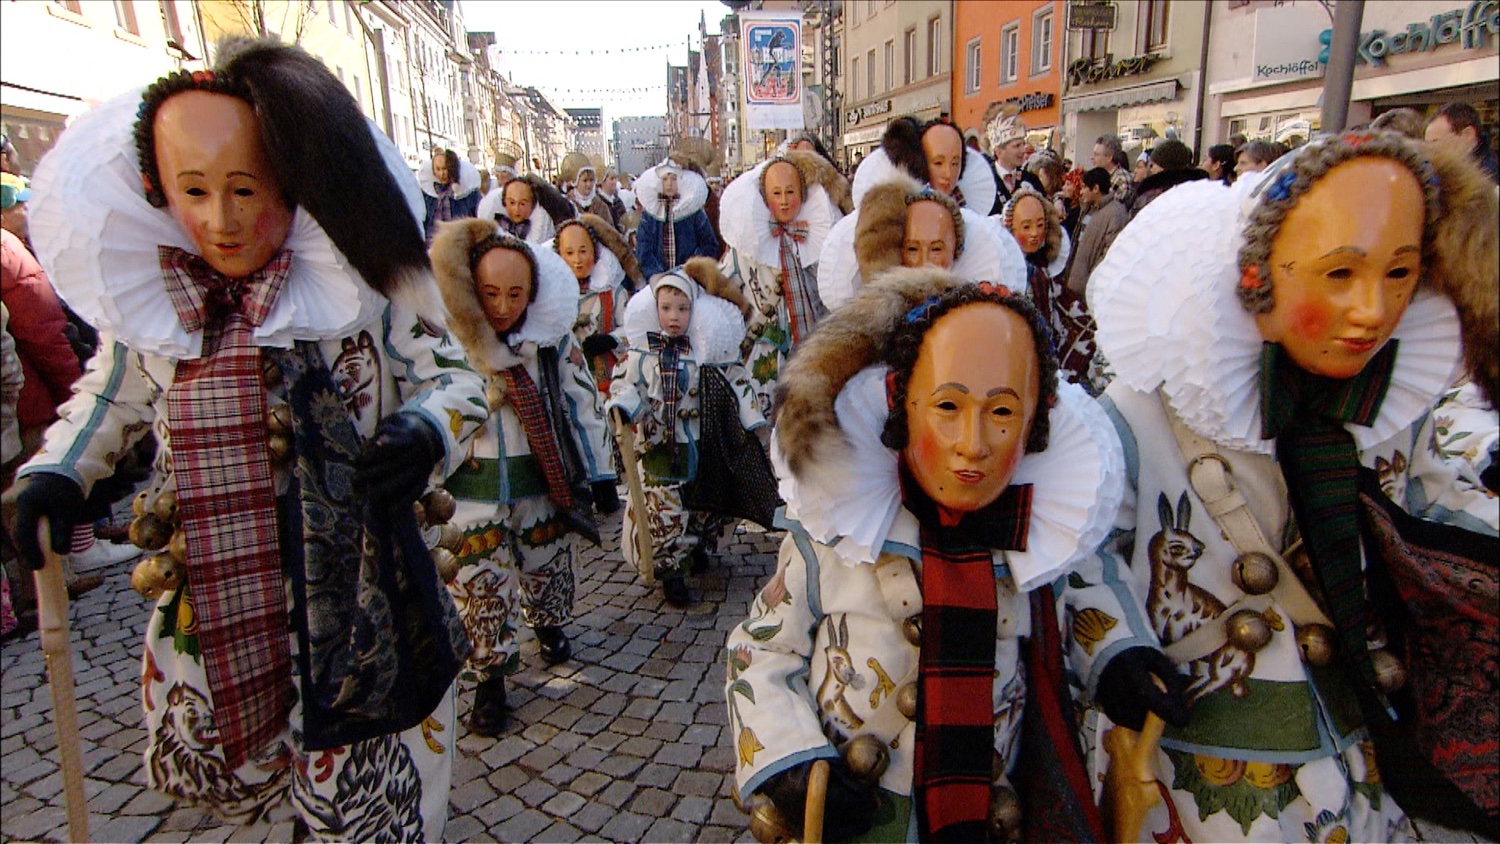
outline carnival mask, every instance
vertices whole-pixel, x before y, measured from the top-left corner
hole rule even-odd
[[[776,162],[768,165],[763,183],[764,199],[774,221],[781,224],[790,223],[796,218],[802,207],[802,200],[800,175],[795,166],[787,162]]]
[[[258,121],[250,104],[235,97],[191,89],[170,97],[158,110],[154,125],[155,151],[169,211],[209,265],[228,278],[245,278],[265,266],[283,247],[292,225],[293,207],[289,207],[262,145]]]
[[[1024,318],[1009,309],[993,303],[976,303],[960,307],[938,318],[925,335],[906,389],[906,409],[909,437],[901,457],[919,487],[941,507],[960,513],[975,512],[996,501],[1007,487],[1025,450],[1040,391],[1039,368],[1032,333]]]
[[[589,233],[581,224],[565,226],[557,237],[558,253],[569,266],[577,280],[582,281],[589,278],[596,264],[595,246]]]
[[[507,216],[513,223],[520,223],[529,219],[535,206],[535,194],[531,185],[523,180],[519,179],[514,179],[506,183],[503,195],[503,201]],[[519,187],[512,188],[512,184],[519,184]]]
[[[508,248],[492,248],[481,258],[475,270],[477,292],[487,320],[497,334],[505,334],[519,324],[533,296],[534,284],[531,277],[531,265],[518,251]]]
[[[961,173],[965,149],[961,134],[953,127],[932,126],[921,136],[921,144],[928,170],[928,179],[933,189],[951,196]]]
[[[692,310],[692,303],[688,295],[674,287],[663,285],[658,288],[656,295],[658,320],[663,333],[670,337],[679,337],[685,334],[690,323]]]
[[[1272,243],[1270,254],[1273,307],[1255,319],[1264,340],[1280,344],[1297,366],[1310,373],[1340,380],[1357,375],[1390,339],[1414,293],[1422,273],[1423,193],[1415,176],[1404,166],[1388,158],[1364,156],[1337,165],[1310,188],[1286,215]]]
[[[902,253],[902,264],[907,267],[933,266],[945,269],[952,268],[957,245],[957,235],[953,218],[948,209],[937,202],[929,200],[919,200],[908,205]]]
[[[1017,200],[1012,210],[1010,230],[1024,254],[1031,255],[1042,249],[1046,242],[1047,230],[1047,215],[1041,200],[1030,194]]]

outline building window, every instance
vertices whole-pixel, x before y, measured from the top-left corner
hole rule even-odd
[[[352,37],[354,34],[354,15],[358,12],[352,7],[345,10],[345,25],[346,33]]]
[[[876,72],[875,51],[873,48],[867,51],[866,60],[866,87],[867,95],[873,97],[876,91]]]
[[[159,0],[168,40],[180,46],[185,45],[185,40],[177,13],[175,0]]]
[[[132,34],[139,35],[139,29],[135,13],[133,0],[114,0],[113,4],[118,27]]]
[[[927,76],[934,76],[942,71],[942,29],[940,17],[934,17],[929,19],[927,26],[927,48],[928,52],[927,69]]]
[[[363,110],[364,106],[363,100],[362,79],[357,75],[353,75],[354,97],[358,106]]]
[[[330,20],[336,28],[338,22],[337,7],[338,0],[327,0],[327,9]]]
[[[856,57],[852,60],[851,82],[853,99],[857,101],[861,98],[860,89],[860,82],[861,78],[860,71],[860,58]]]
[[[1103,59],[1109,52],[1109,36],[1107,30],[1090,29],[1082,31],[1081,56],[1091,60]]]
[[[894,40],[886,40],[884,47],[884,72],[885,90],[890,91],[895,87],[894,82],[895,66]]]
[[[864,5],[858,0],[851,0],[850,4],[851,8],[851,18],[853,26],[858,26],[862,21],[862,12]]]
[[[871,19],[877,14],[877,4],[876,0],[866,0],[866,19]]]
[[[904,66],[903,77],[903,83],[908,85],[916,81],[917,55],[917,36],[915,28],[905,30],[904,37],[904,51],[903,62]]]
[[[1168,42],[1168,16],[1169,0],[1143,0],[1140,5],[1140,41],[1142,54],[1165,49]]]
[[[1052,49],[1054,37],[1054,14],[1050,7],[1038,12],[1033,18],[1031,56],[1031,75],[1039,75],[1049,72],[1052,68]]]
[[[1019,22],[1012,22],[1002,29],[1000,37],[1000,84],[1004,85],[1017,82],[1019,61]]]
[[[82,11],[81,7],[80,0],[53,0],[57,5],[70,12],[77,15],[81,15]]]
[[[974,93],[978,91],[981,85],[981,38],[976,38],[969,41],[966,46],[965,69],[966,84],[965,89],[967,93]]]

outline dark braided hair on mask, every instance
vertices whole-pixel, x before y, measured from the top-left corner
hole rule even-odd
[[[1039,370],[1039,389],[1034,417],[1026,444],[1027,454],[1047,449],[1050,433],[1049,409],[1055,402],[1058,386],[1057,363],[1050,331],[1033,305],[1028,301],[1000,287],[985,288],[974,284],[965,284],[951,288],[919,307],[924,310],[916,319],[901,320],[884,355],[893,375],[890,399],[890,411],[881,434],[881,443],[899,452],[909,443],[909,426],[906,407],[908,385],[927,334],[943,316],[964,306],[979,303],[996,304],[1021,316],[1030,329]]]
[[[536,301],[540,280],[538,267],[535,256],[523,241],[505,232],[496,231],[475,243],[469,250],[469,268],[476,287],[479,283],[478,274],[478,267],[483,258],[491,251],[497,249],[506,249],[519,253],[527,263],[530,279],[528,290],[528,310],[524,312],[502,337],[506,337],[517,331],[524,325],[530,305]]]
[[[570,228],[575,227],[581,228],[588,234],[594,253],[594,258],[597,262],[603,246],[594,230],[577,218],[563,222],[556,230],[553,240],[553,251],[560,255],[562,250],[561,241],[562,233]]]
[[[174,95],[188,91],[201,91],[226,95],[242,100],[253,107],[254,103],[247,88],[226,74],[209,71],[191,71],[181,70],[160,78],[146,89],[139,107],[133,134],[147,201],[155,208],[164,208],[168,206],[155,149],[155,118],[162,105]],[[290,199],[286,198],[287,204],[291,205]]]

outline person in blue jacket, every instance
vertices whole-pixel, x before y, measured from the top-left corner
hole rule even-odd
[[[691,257],[700,256],[718,260],[720,246],[704,208],[710,190],[702,174],[669,158],[646,172],[636,182],[636,197],[643,211],[637,232],[636,251],[644,275],[649,278],[683,264]]]

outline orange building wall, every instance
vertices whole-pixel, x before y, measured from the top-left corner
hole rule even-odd
[[[1060,120],[1062,50],[1066,34],[1065,3],[1057,0],[956,0],[953,44],[952,117],[962,129],[979,129],[985,110],[992,103],[1040,92],[1053,94],[1053,104],[1045,109],[1023,112],[1021,118],[1030,129],[1059,126]],[[1034,14],[1043,7],[1053,7],[1052,64],[1048,72],[1034,76],[1030,74]],[[1013,21],[1019,21],[1018,81],[1000,87],[1000,36],[1002,28]],[[979,90],[973,94],[966,91],[968,42],[980,37],[981,71]]]

